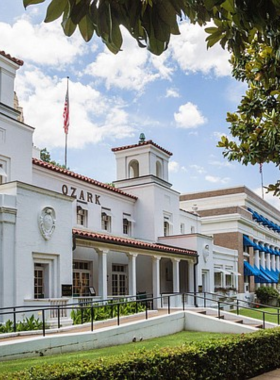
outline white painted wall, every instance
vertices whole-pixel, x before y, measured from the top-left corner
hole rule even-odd
[[[48,265],[49,270],[48,293],[48,298],[56,298],[61,296],[61,284],[72,284],[72,225],[71,221],[72,213],[72,199],[53,192],[20,183],[15,182],[1,186],[0,193],[14,193],[16,201],[14,208],[16,212],[14,224],[7,227],[7,223],[0,223],[0,228],[8,230],[8,236],[10,247],[5,244],[6,238],[0,240],[0,244],[2,247],[2,263],[4,259],[4,264],[1,268],[1,273],[0,278],[4,278],[3,291],[3,301],[4,306],[23,305],[23,300],[34,299],[34,261]],[[49,240],[45,240],[40,231],[38,222],[40,214],[44,207],[50,207],[54,209],[56,216],[55,231]],[[0,216],[4,216],[2,211]]]

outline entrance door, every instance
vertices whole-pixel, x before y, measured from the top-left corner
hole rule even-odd
[[[90,281],[90,277],[89,262],[81,262],[75,261],[73,265],[74,265],[73,276],[73,296],[88,296],[89,292]]]
[[[125,265],[121,265],[113,264],[112,267],[112,295],[115,296],[122,295],[126,295],[127,293],[127,274],[126,276],[127,266]]]

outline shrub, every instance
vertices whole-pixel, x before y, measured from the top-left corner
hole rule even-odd
[[[27,317],[22,319],[24,320],[17,322],[16,327],[16,331],[27,331],[42,330],[43,328],[43,323],[39,318],[35,319],[34,315],[30,315],[32,316],[29,318]],[[5,324],[1,325],[0,326],[0,333],[10,333],[14,331],[13,326],[14,325],[12,321],[8,320]]]
[[[142,302],[127,302],[123,302],[120,300],[116,301],[109,301],[106,305],[102,306],[93,306],[92,308],[89,306],[82,306],[78,309],[71,311],[71,316],[74,325],[79,324],[86,323],[91,321],[91,314],[93,311],[93,321],[103,320],[116,317],[118,312],[117,309],[118,308],[117,303],[119,303],[120,315],[129,315],[133,314],[137,312],[141,312],[145,310],[145,308],[142,304]]]
[[[260,301],[260,303],[264,304],[268,304],[271,299],[277,299],[279,298],[279,294],[277,290],[271,287],[262,286],[258,288],[255,293],[257,297]]]
[[[195,343],[174,348],[154,349],[150,351],[143,350],[114,358],[101,359],[97,361],[84,360],[67,362],[54,365],[44,365],[33,367],[28,370],[5,375],[0,379],[7,380],[77,380],[81,379],[86,380],[121,380],[125,379],[130,380],[159,380],[177,380],[181,379],[188,380],[229,380],[248,379],[278,367],[280,363],[280,328],[274,328],[244,335],[243,334],[217,341],[210,341],[202,343]]]

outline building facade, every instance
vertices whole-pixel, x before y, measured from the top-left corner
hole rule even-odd
[[[33,127],[26,125],[14,94],[14,83],[17,71],[23,62],[0,51],[0,308],[17,305],[64,304],[87,298],[105,299],[116,296],[134,296],[140,292],[158,297],[162,294],[169,294],[182,292],[215,291],[216,272],[225,275],[220,285],[228,289],[238,289],[238,251],[219,240],[215,242],[209,231],[204,232],[203,218],[194,210],[184,210],[180,205],[180,194],[172,188],[168,176],[168,165],[171,153],[150,140],[146,141],[142,133],[137,144],[111,149],[116,159],[117,178],[111,186],[40,160],[40,151],[33,146]]]
[[[232,188],[188,194],[184,194],[180,196],[180,206],[186,210],[191,210],[194,206],[201,217],[201,231],[205,234],[213,236],[214,244],[220,245],[227,248],[237,250],[238,254],[238,273],[240,273],[238,287],[240,293],[254,292],[257,287],[264,285],[276,287],[278,283],[280,268],[280,212],[253,192],[244,186]],[[217,273],[215,280],[216,286],[221,280]]]

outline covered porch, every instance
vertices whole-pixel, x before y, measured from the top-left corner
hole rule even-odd
[[[195,263],[197,262],[197,251],[132,239],[73,229],[73,298],[79,298],[95,297],[104,300],[115,297],[140,296],[149,296],[158,297],[162,294],[169,294],[195,291],[196,285]],[[158,303],[154,300],[154,308],[160,308],[160,297]]]

